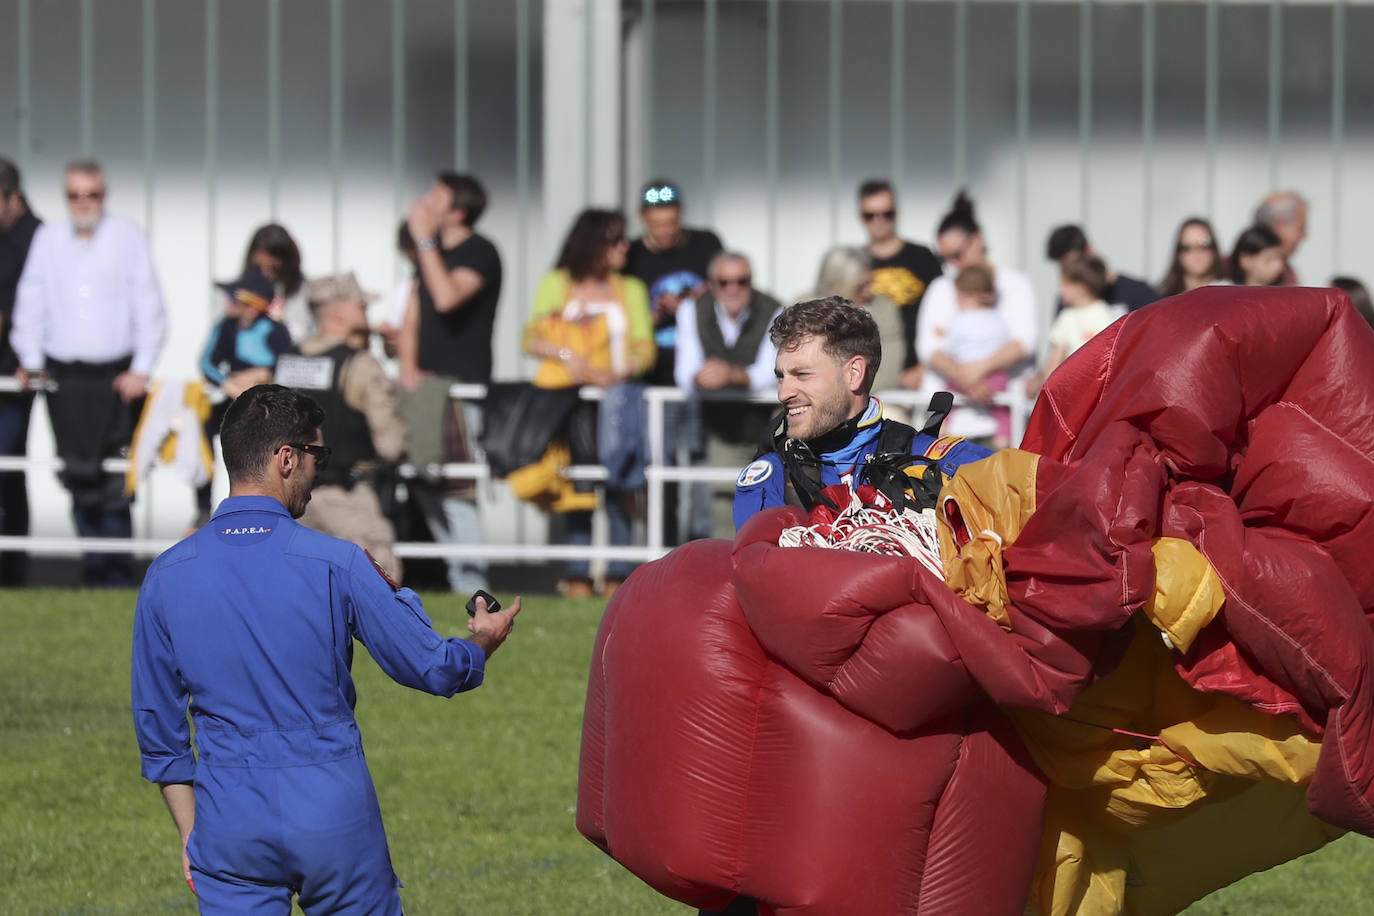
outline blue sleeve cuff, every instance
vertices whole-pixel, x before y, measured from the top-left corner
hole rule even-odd
[[[189,750],[181,755],[173,756],[144,754],[142,758],[141,773],[146,780],[153,783],[195,783],[196,761],[193,753]]]

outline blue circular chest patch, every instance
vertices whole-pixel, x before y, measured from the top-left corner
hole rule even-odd
[[[753,462],[742,471],[737,480],[737,487],[751,487],[761,483],[770,478],[774,470],[774,465],[769,461],[761,459]]]

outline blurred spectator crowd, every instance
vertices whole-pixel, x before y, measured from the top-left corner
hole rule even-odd
[[[195,528],[212,521],[213,438],[230,401],[255,384],[274,382],[310,392],[326,410],[326,455],[303,523],[362,545],[399,581],[396,535],[464,546],[483,541],[475,480],[443,473],[444,465],[485,461],[517,494],[549,511],[553,541],[590,545],[593,509],[602,505],[612,546],[630,545],[642,516],[649,455],[644,386],[676,386],[685,397],[665,404],[665,463],[737,469],[748,465],[780,420],[769,407],[739,397],[773,389],[775,352],[767,331],[784,304],[801,299],[841,295],[871,310],[885,346],[875,390],[951,390],[963,396],[945,431],[1001,448],[1014,443],[1003,391],[1033,398],[1049,373],[1121,314],[1205,285],[1299,285],[1291,260],[1306,235],[1307,203],[1293,191],[1272,192],[1257,204],[1250,225],[1224,250],[1207,219],[1183,219],[1157,281],[1120,274],[1079,225],[1059,225],[1048,236],[1044,255],[1060,267],[1048,339],[1041,340],[1042,305],[1025,273],[993,261],[971,198],[961,191],[935,226],[934,249],[898,235],[898,193],[888,180],[865,180],[855,196],[865,241],[825,251],[812,287],[782,298],[757,287],[748,249],[706,228],[684,225],[684,190],[667,178],[647,183],[637,201],[638,238],[621,210],[589,208],[578,214],[525,312],[523,348],[538,364],[530,381],[493,383],[492,339],[505,269],[498,245],[477,230],[489,200],[479,178],[443,171],[399,223],[394,244],[414,268],[385,296],[362,289],[353,273],[306,277],[300,247],[286,227],[271,222],[251,234],[239,276],[215,283],[222,311],[200,355],[204,384],[177,386],[152,379],[169,320],[146,237],[134,222],[105,210],[106,178],[95,160],[74,161],[64,171],[67,218],[44,221],[30,210],[16,166],[0,158],[0,372],[18,377],[20,391],[0,393],[0,456],[24,456],[35,391],[43,389],[76,527],[82,537],[131,538],[131,500],[140,475],[155,459],[173,463],[195,490]],[[662,543],[733,534],[730,484],[667,485]],[[633,566],[612,561],[595,580],[589,562],[568,562],[559,585],[566,596],[610,594]],[[29,511],[25,474],[0,471],[0,534],[27,535]],[[82,559],[85,585],[133,585],[129,555],[90,553]],[[445,560],[449,588],[468,593],[487,585],[487,564],[469,555]],[[27,556],[0,552],[0,586],[26,584]],[[1332,278],[1373,325],[1369,294],[1357,279]],[[562,473],[569,465],[601,465],[606,477],[595,486]],[[485,401],[455,401],[449,390],[457,382],[488,386]],[[132,460],[129,475],[106,474],[100,462],[124,454]],[[404,460],[418,471],[400,487],[397,468]]]

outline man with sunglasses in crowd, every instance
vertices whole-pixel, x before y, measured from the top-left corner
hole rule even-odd
[[[11,342],[20,363],[16,375],[26,388],[45,375],[57,384],[46,400],[59,458],[63,460],[62,482],[71,493],[75,526],[81,537],[130,538],[132,531],[129,497],[125,494],[123,475],[103,473],[100,463],[128,449],[138,410],[165,339],[166,317],[147,237],[131,219],[105,213],[106,183],[99,163],[80,159],[66,166],[64,188],[71,220],[46,222],[36,231],[16,294]],[[124,554],[86,554],[83,558],[83,584],[96,588],[133,585],[131,558]]]
[[[159,786],[179,833],[183,875],[198,896],[200,913],[287,913],[294,897],[306,913],[399,916],[402,910],[378,803],[354,714],[356,691],[351,675],[355,640],[364,644],[380,668],[397,682],[445,698],[483,684],[487,660],[509,635],[521,599],[490,614],[483,598],[475,599],[469,640],[442,637],[432,626],[416,593],[395,583],[360,547],[299,525],[318,473],[327,470],[330,451],[321,433],[327,415],[310,396],[279,385],[252,387],[232,403],[222,423],[221,444],[231,490],[207,525],[165,552],[151,565],[139,594],[132,639],[131,702],[143,776]],[[193,750],[188,708],[195,727]]]
[[[753,287],[751,265],[746,255],[728,251],[717,254],[707,267],[708,291],[680,308],[677,315],[677,355],[675,373],[677,386],[693,395],[691,416],[700,420],[700,435],[692,436],[692,464],[726,468],[743,466],[752,460],[769,421],[770,407],[708,397],[713,392],[768,392],[773,388],[777,350],[768,333],[782,306],[775,298]],[[732,488],[698,482],[692,486],[689,538],[718,537],[733,538]]]
[[[884,179],[870,179],[861,184],[858,191],[859,215],[868,236],[867,251],[871,259],[872,271],[871,293],[889,298],[898,308],[903,322],[907,344],[903,359],[902,385],[907,388],[919,388],[921,373],[915,345],[918,312],[928,285],[943,273],[940,260],[928,247],[903,239],[897,233],[898,213],[892,184]]]

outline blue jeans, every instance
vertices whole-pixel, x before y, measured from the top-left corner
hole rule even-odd
[[[605,507],[609,529],[609,543],[613,546],[628,546],[632,539],[632,522],[626,503],[627,491],[606,489],[605,494]],[[586,546],[592,544],[592,512],[572,512],[564,515],[564,542],[569,545]],[[625,559],[609,562],[606,573],[607,578],[625,580],[634,569],[636,564]],[[567,578],[590,578],[590,563],[586,560],[574,560],[567,562],[566,573]]]
[[[92,537],[128,539],[132,537],[132,524],[130,503],[123,495],[124,481],[120,475],[110,474],[100,483],[87,490],[72,490],[74,523],[79,537]],[[128,554],[114,553],[86,553],[82,555],[83,585],[87,587],[106,588],[121,588],[134,586],[132,557]]]
[[[608,471],[604,503],[609,529],[609,541],[612,546],[628,546],[632,540],[632,524],[628,504],[630,493],[644,485],[648,451],[646,437],[646,411],[643,398],[644,384],[624,383],[606,389],[597,409],[596,431],[597,459]],[[592,538],[592,514],[588,512],[567,513],[564,520],[565,543],[577,546],[590,546]],[[606,576],[612,579],[625,579],[635,567],[634,562],[619,560],[608,564]],[[584,559],[568,562],[565,574],[570,578],[589,578],[590,563]]]

